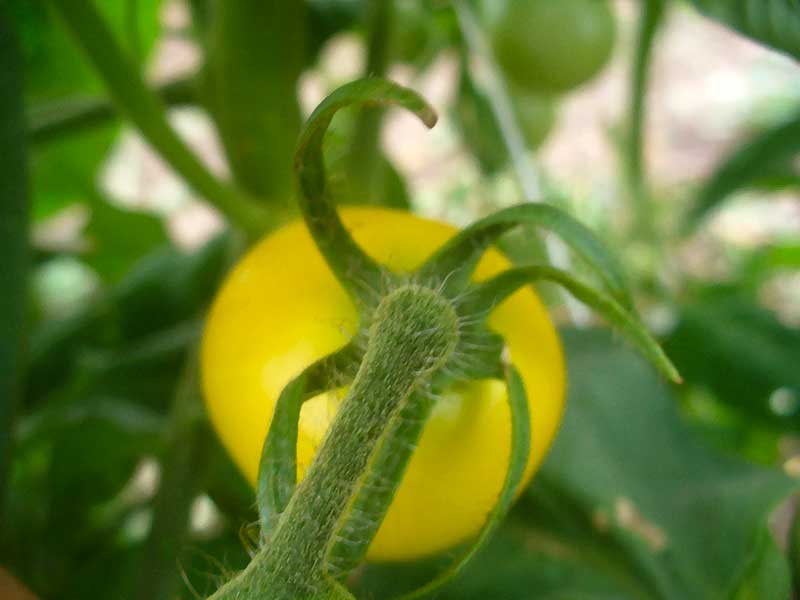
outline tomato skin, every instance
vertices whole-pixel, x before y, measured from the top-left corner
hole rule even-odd
[[[493,26],[492,41],[497,59],[507,76],[520,87],[536,92],[561,92],[572,89],[593,77],[607,62],[613,49],[615,34],[615,21],[607,0],[508,0]]]
[[[298,220],[262,240],[235,266],[214,302],[206,326],[201,355],[203,388],[210,418],[223,443],[249,480],[255,484],[259,458],[274,403],[284,386],[308,365],[345,344],[357,329],[357,312],[318,252],[303,223]],[[438,401],[393,502],[369,550],[367,559],[377,561],[409,560],[441,551],[467,539],[478,531],[495,502],[504,480],[510,448],[510,419],[503,381],[482,380],[454,386]],[[510,354],[528,390],[531,412],[532,444],[526,474],[527,481],[538,466],[558,427],[563,409],[564,367],[559,339],[544,307],[531,289],[522,289],[497,307],[489,317],[489,326],[505,337]],[[450,226],[384,208],[343,208],[342,219],[358,243],[372,256],[394,271],[411,271],[457,231]],[[298,438],[298,477],[302,477],[333,418],[342,394],[326,393],[307,401],[302,409]],[[494,249],[484,256],[475,275],[478,281],[507,268],[509,263]]]

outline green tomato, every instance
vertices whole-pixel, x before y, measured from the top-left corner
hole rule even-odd
[[[515,83],[527,90],[541,92],[563,92],[584,83],[600,71],[611,55],[615,36],[615,21],[607,0],[508,0],[502,12],[498,16],[492,29],[492,41],[498,61],[508,77]]]

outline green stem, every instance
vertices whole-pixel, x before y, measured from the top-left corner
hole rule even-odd
[[[638,27],[636,48],[631,80],[626,167],[630,195],[634,203],[634,225],[637,237],[650,240],[654,233],[653,218],[643,154],[644,138],[644,129],[646,114],[646,99],[652,53],[657,32],[663,20],[667,0],[642,0],[641,5],[641,13]]]
[[[117,118],[118,112],[115,106],[109,100],[100,98],[80,99],[72,99],[36,107],[28,113],[29,130],[28,135],[32,144],[41,144],[60,137],[104,125]],[[158,88],[157,92],[165,106],[175,106],[191,104],[195,99],[194,79],[186,78],[170,82]]]
[[[372,459],[378,446],[386,443],[387,432],[396,432],[395,422],[409,411],[410,403],[425,402],[424,387],[435,371],[451,356],[458,338],[457,317],[450,303],[436,292],[410,284],[388,294],[378,307],[370,331],[366,354],[354,381],[303,481],[299,485],[266,544],[244,571],[215,594],[213,599],[306,599],[329,598],[338,587],[332,581],[347,574],[343,572],[332,572],[329,557],[330,550],[341,541],[340,532],[352,530],[352,523],[359,518],[352,503],[372,478]],[[379,524],[379,520],[360,530],[357,542],[363,548],[373,538]],[[408,440],[392,440],[413,445],[424,423],[422,418]],[[395,485],[402,474],[392,473]]]
[[[380,138],[380,125],[384,112],[381,108],[369,108],[360,112],[356,124],[348,160],[348,171],[354,183],[354,193],[359,201],[375,202],[380,200],[382,181]],[[364,77],[383,77],[387,71],[394,12],[394,0],[371,0],[368,5],[367,24],[368,37],[367,60]]]
[[[28,191],[26,141],[22,95],[22,63],[6,2],[0,1],[0,94],[0,147],[6,149],[0,162],[0,378],[0,524],[8,522],[4,519],[4,503],[7,493],[8,471],[11,459],[13,418],[20,392],[21,383],[22,351],[28,288],[27,276],[30,262],[29,235],[29,195]]]
[[[159,491],[154,503],[152,523],[146,545],[138,583],[137,597],[143,600],[168,600],[175,597],[179,587],[178,555],[185,542],[188,529],[191,504],[200,490],[200,482],[209,464],[209,431],[203,414],[199,381],[197,352],[195,348],[187,358],[183,373],[178,384],[167,433],[166,448]]]
[[[288,211],[293,204],[293,189],[292,156],[302,122],[297,96],[297,83],[305,63],[305,35],[307,27],[307,2],[283,2],[256,0],[212,0],[207,7],[212,17],[208,23],[204,96],[217,127],[233,172],[244,189],[282,211]]]
[[[96,9],[91,0],[51,0],[53,4],[103,79],[113,100],[124,114],[138,127],[144,137],[161,155],[172,168],[183,177],[192,188],[214,205],[229,219],[253,237],[261,235],[268,228],[270,216],[240,193],[225,185],[213,176],[186,145],[168,123],[163,105],[145,84],[134,62],[125,53]]]

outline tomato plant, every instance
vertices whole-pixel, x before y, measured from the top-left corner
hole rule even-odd
[[[615,37],[615,21],[608,2],[604,0],[564,0],[557,2],[546,0],[510,0],[504,3],[504,9],[493,27],[492,40],[498,60],[508,77],[527,90],[542,92],[566,91],[586,82],[606,64],[613,49]]]
[[[608,0],[302,0],[287,8],[254,0],[9,0],[0,4],[0,307],[0,597],[79,600],[97,598],[255,600],[620,598],[626,600],[709,598],[784,600],[800,592],[800,517],[790,498],[798,490],[796,436],[800,428],[798,352],[796,191],[798,187],[800,18],[789,0],[765,0],[742,9],[737,0],[644,0],[629,5]],[[613,60],[607,83],[562,100]],[[741,34],[782,53],[782,60],[738,39]],[[718,95],[719,72],[738,94]],[[687,51],[704,61],[685,70]],[[624,109],[610,89],[628,91]]]

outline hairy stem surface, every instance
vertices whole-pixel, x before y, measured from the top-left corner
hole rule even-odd
[[[367,350],[359,371],[305,478],[298,487],[266,545],[245,570],[212,597],[218,600],[236,598],[269,599],[326,599],[339,592],[332,579],[343,574],[331,572],[328,556],[329,550],[340,541],[339,533],[344,530],[352,531],[353,503],[363,485],[375,478],[370,461],[378,445],[386,442],[386,436],[399,430],[392,425],[404,413],[409,413],[409,402],[430,402],[421,391],[432,375],[451,355],[458,338],[457,317],[449,302],[432,290],[415,286],[405,286],[387,295],[378,307],[370,332]],[[371,539],[377,530],[377,522],[360,532]],[[423,424],[422,418],[409,443],[415,443]],[[392,474],[399,481],[402,469]],[[398,482],[381,481],[387,486]]]

